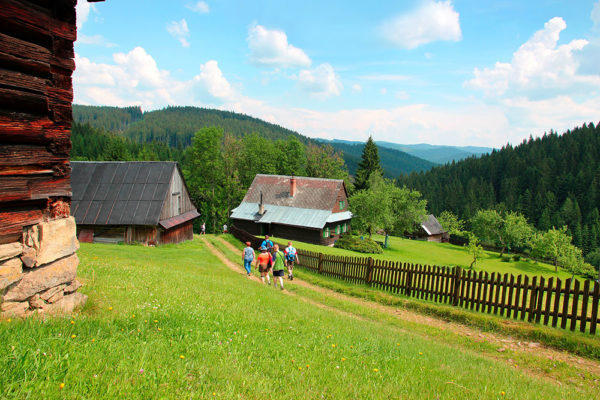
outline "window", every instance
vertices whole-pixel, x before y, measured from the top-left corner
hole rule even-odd
[[[341,230],[341,226],[339,225],[337,225],[335,229],[336,236],[337,235],[339,235]]]
[[[339,200],[339,209],[342,210],[345,208],[346,204],[345,200],[341,200],[340,202]]]
[[[344,223],[342,227],[342,232],[345,233],[347,232],[347,223]]]
[[[323,231],[323,236],[324,238],[328,238],[329,236],[329,227],[326,227]]]

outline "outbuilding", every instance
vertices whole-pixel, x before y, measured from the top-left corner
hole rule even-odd
[[[199,214],[189,195],[187,187],[176,162],[72,162],[71,182],[73,193],[71,211],[77,223],[78,237],[81,242],[141,243],[148,245],[155,245],[180,242],[193,239],[193,221]]]
[[[428,241],[433,242],[448,242],[449,238],[449,234],[442,226],[438,220],[436,219],[434,215],[430,214],[431,215],[427,215],[425,221],[421,223],[420,228],[417,234],[417,238]]]
[[[343,179],[331,179],[257,174],[240,205],[232,211],[231,219],[235,227],[246,231],[254,235],[263,235],[268,234],[272,236],[318,244],[331,245],[343,234],[350,231],[352,214],[348,209],[348,195]]]

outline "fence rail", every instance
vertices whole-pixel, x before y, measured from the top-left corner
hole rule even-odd
[[[353,283],[366,284],[381,290],[509,318],[525,320],[546,325],[595,334],[599,323],[600,283],[587,280],[582,283],[578,280],[571,278],[565,280],[535,276],[492,273],[481,271],[464,270],[459,267],[445,267],[403,263],[384,260],[375,260],[370,257],[339,257],[298,249],[300,266],[326,276],[342,279]],[[263,240],[233,226],[231,232],[235,237],[245,242],[249,240],[256,249]]]

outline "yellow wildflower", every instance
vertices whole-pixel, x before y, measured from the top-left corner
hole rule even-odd
[[[184,355],[180,355],[180,359],[184,359],[186,357]]]
[[[60,383],[59,387],[61,390],[65,387],[65,383]]]

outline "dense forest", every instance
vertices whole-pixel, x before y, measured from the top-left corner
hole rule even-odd
[[[226,134],[240,138],[255,133],[272,141],[295,138],[305,145],[317,142],[296,132],[247,115],[224,111],[194,107],[172,107],[143,113],[139,107],[128,107],[124,108],[101,106],[91,106],[73,105],[74,121],[81,126],[89,125],[101,131],[109,132],[131,140],[131,143],[160,143],[166,145],[180,153],[191,145],[194,134],[203,127],[221,127]],[[395,177],[415,171],[423,171],[431,168],[434,164],[394,149],[381,148],[381,163],[387,177]],[[351,175],[355,174],[357,166],[364,144],[347,145],[331,143],[342,156]],[[78,156],[86,157],[79,152]]]
[[[526,140],[516,147],[509,145],[480,158],[471,158],[458,162],[437,167],[427,172],[416,173],[398,178],[398,183],[421,192],[428,202],[429,211],[437,215],[447,209],[462,218],[469,221],[480,209],[496,209],[500,211],[514,211],[523,214],[537,229],[545,230],[566,225],[575,245],[583,249],[586,253],[600,246],[600,216],[598,208],[600,204],[600,124],[595,126],[591,123],[565,132],[562,136],[552,131],[540,138]]]

